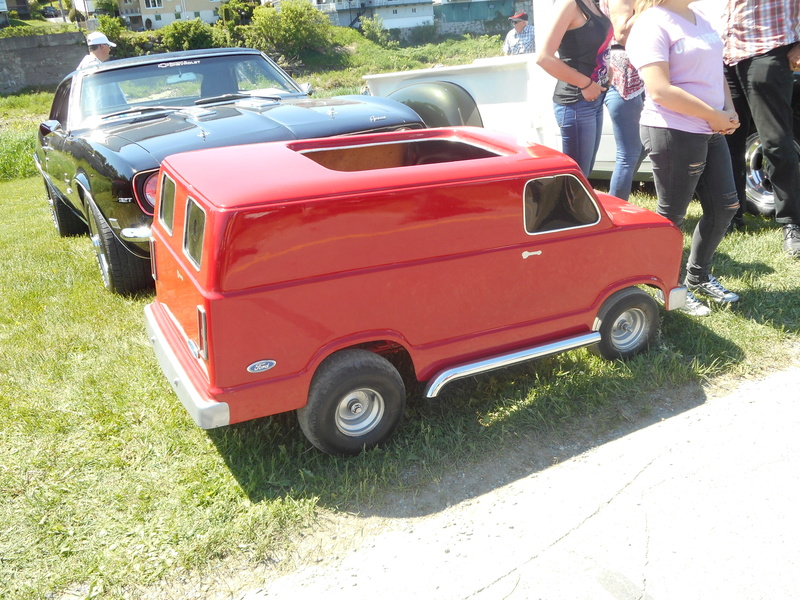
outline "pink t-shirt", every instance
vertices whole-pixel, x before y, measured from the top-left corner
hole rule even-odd
[[[696,18],[696,25],[662,7],[653,7],[645,11],[637,18],[626,43],[626,49],[633,65],[638,69],[657,62],[669,62],[671,83],[702,100],[714,108],[723,109],[725,100],[724,87],[726,83],[723,70],[723,42],[707,19],[702,16],[696,6],[691,6]],[[640,123],[647,126],[676,129],[692,133],[713,133],[708,122],[702,118],[692,117],[670,110],[656,103],[646,94]]]

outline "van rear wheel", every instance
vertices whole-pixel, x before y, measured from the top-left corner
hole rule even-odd
[[[611,296],[602,306],[597,316],[594,329],[600,333],[602,340],[590,348],[593,352],[609,360],[626,359],[644,351],[654,344],[658,333],[659,319],[657,303],[650,295],[638,288],[627,288]]]
[[[354,455],[386,441],[393,435],[400,423],[405,407],[406,398],[404,383],[398,371],[388,360],[372,352],[359,349],[339,351],[324,360],[312,379],[307,405],[297,411],[298,421],[302,430],[311,443],[323,452],[340,455]]]

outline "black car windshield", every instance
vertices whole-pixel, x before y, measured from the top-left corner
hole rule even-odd
[[[137,111],[147,107],[159,107],[170,108],[194,105],[197,100],[224,96],[228,94],[276,97],[288,95],[299,95],[303,93],[286,74],[259,55],[230,55],[214,57],[201,57],[138,65],[88,74],[83,78],[77,117],[78,124],[90,118],[101,118],[106,115],[123,114],[126,110]]]

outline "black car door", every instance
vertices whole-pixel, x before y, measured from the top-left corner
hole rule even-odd
[[[40,139],[43,158],[42,167],[51,184],[62,198],[79,210],[82,208],[80,204],[73,180],[76,170],[75,159],[68,150],[72,137],[69,131],[69,115],[70,95],[72,88],[72,78],[61,83],[56,92],[49,119],[40,132]]]

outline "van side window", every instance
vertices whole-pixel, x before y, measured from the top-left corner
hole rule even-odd
[[[174,208],[176,189],[174,181],[164,174],[162,179],[159,214],[159,219],[167,232],[171,237],[173,229]]]
[[[570,174],[531,180],[526,185],[524,195],[525,225],[528,234],[587,226],[598,222],[600,215],[592,197],[577,178]]]
[[[201,264],[206,215],[202,208],[191,198],[188,198],[186,214],[183,247],[185,253],[199,271]]]

